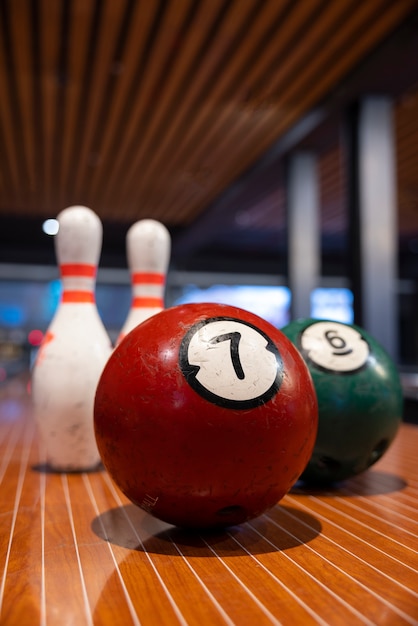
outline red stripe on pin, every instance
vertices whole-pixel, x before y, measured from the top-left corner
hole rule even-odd
[[[163,273],[143,272],[134,272],[132,275],[132,280],[133,284],[143,284],[164,285],[165,281],[165,277]]]
[[[62,295],[62,303],[95,303],[95,298],[93,293],[88,291],[80,291],[64,291]]]
[[[96,275],[97,266],[89,264],[71,263],[65,263],[60,266],[61,275],[64,277],[72,276],[94,278]]]
[[[163,299],[158,297],[134,297],[132,303],[132,308],[163,308]]]

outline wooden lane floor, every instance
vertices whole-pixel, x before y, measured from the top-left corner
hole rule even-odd
[[[0,396],[0,626],[182,625],[199,626],[213,625],[262,626],[269,624],[298,625],[389,625],[418,624],[418,426],[403,424],[396,440],[384,457],[371,470],[332,489],[310,491],[298,485],[274,508],[254,521],[215,533],[187,532],[158,521],[130,503],[117,489],[105,471],[76,474],[49,473],[43,464],[25,384],[16,382]]]

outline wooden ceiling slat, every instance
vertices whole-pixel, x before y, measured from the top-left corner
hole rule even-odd
[[[418,0],[370,0],[361,3],[351,0],[171,0],[0,0],[0,212],[52,216],[69,203],[87,203],[103,218],[126,223],[150,215],[171,226],[189,224],[306,113],[336,90],[343,80],[410,14],[416,17]],[[418,127],[416,88],[404,95],[395,112],[400,217],[404,210],[403,224],[416,220],[418,197],[416,174]],[[326,228],[336,230],[344,221],[345,182],[341,146],[320,154],[322,221]],[[277,227],[277,197],[280,183],[269,175],[260,190],[242,199],[241,219],[256,228]]]
[[[327,186],[332,186],[336,184],[336,181],[340,181],[341,177],[339,163],[340,159],[340,155],[337,153],[335,153],[335,157],[336,161],[330,165],[329,169],[325,171],[321,168],[320,171],[320,176],[322,185]]]
[[[397,165],[403,170],[405,164],[415,157],[417,148],[418,140],[418,132],[412,132],[409,141],[397,142],[396,143]]]
[[[397,201],[398,205],[397,226],[401,236],[418,234],[418,191],[417,174],[418,152],[418,90],[416,85],[399,101],[394,111],[394,117],[396,145],[397,189]]]
[[[399,217],[397,226],[400,236],[417,237],[418,235],[418,203],[416,194],[412,197],[401,194],[398,198],[399,203],[403,209],[399,213]]]
[[[120,161],[119,165],[122,169],[123,173],[121,183],[122,188],[123,182],[126,177],[126,169],[130,170],[130,161],[135,158],[135,146],[141,146],[143,140],[142,133],[146,133],[146,129],[143,124],[140,117],[137,116],[136,125],[132,130],[132,134],[130,135],[131,143],[130,147],[124,156],[124,160]],[[217,22],[228,4],[223,1],[222,3],[213,3],[217,10],[213,14],[213,6],[208,16],[208,21],[203,26],[205,31],[200,31],[200,35],[203,47],[208,31],[213,30],[213,24]],[[157,79],[155,85],[162,85],[163,76],[159,72],[165,68],[161,67],[154,70],[154,74]],[[158,179],[158,185],[161,191],[161,175],[166,176],[166,169],[164,161],[160,162],[161,172]],[[141,184],[141,180],[146,177],[145,171],[140,171],[136,176],[135,184]],[[157,111],[161,104],[161,100],[164,99],[164,93],[158,93],[155,105]],[[144,103],[150,113],[154,108],[153,101],[148,98]],[[179,31],[177,31],[176,37],[180,50],[184,45],[184,41],[178,42]],[[175,123],[175,109],[171,112],[173,126]],[[152,159],[152,154],[145,154],[145,161]],[[120,174],[116,168],[113,173],[113,179]],[[199,80],[199,76],[201,72],[196,75],[196,80]],[[144,153],[136,148],[140,155]],[[133,200],[128,198],[127,203]],[[109,184],[114,182],[109,180]],[[175,10],[174,4],[172,9]],[[158,150],[158,146],[154,149]],[[185,97],[188,97],[186,92]],[[164,102],[163,106],[166,106]]]
[[[115,86],[106,126],[102,130],[100,149],[97,167],[92,167],[89,191],[90,195],[95,196],[105,211],[107,206],[111,211],[111,203],[102,200],[106,197],[103,191],[107,186],[110,178],[116,170],[126,144],[132,136],[132,111],[134,107],[139,93],[145,62],[146,54],[144,50],[149,33],[153,31],[153,24],[156,19],[156,3],[143,3],[140,11],[137,4],[131,18],[131,26],[126,36],[124,49],[114,67],[115,79]]]
[[[311,60],[311,64],[307,66],[306,70],[288,89],[284,99],[285,110],[288,102],[290,111],[283,127],[277,119],[278,126],[272,125],[272,131],[277,133],[277,129],[282,130],[298,118],[308,107],[312,107],[321,95],[327,91],[355,62],[359,56],[372,48],[392,25],[400,20],[413,4],[407,2],[402,5],[382,2],[373,4],[373,12],[365,2],[362,11],[354,12],[352,17],[341,32],[335,34],[334,40],[324,42],[323,51]],[[258,148],[262,150],[274,140],[268,127],[266,116],[262,121],[264,125],[264,132],[260,134],[259,139],[253,139],[258,131],[256,123],[251,125],[250,136],[245,136],[245,143],[241,143],[238,147],[241,154],[254,154],[251,145],[252,141],[256,142]],[[234,149],[238,146],[230,132],[231,145]],[[228,153],[228,157],[233,161],[232,148]],[[201,202],[209,200],[201,194]],[[219,180],[218,187],[222,187],[224,180]],[[235,173],[232,168],[229,173],[231,178]],[[202,205],[197,203],[196,210],[200,210]],[[217,188],[214,183],[212,189]],[[340,49],[341,56],[337,55]]]
[[[63,2],[59,25],[59,37],[56,60],[55,71],[56,88],[54,106],[54,120],[52,150],[52,159],[50,163],[51,175],[51,186],[53,193],[54,202],[56,202],[59,196],[61,184],[60,178],[62,157],[62,136],[66,122],[67,103],[66,96],[68,79],[69,53],[69,44],[70,32],[69,25],[71,17],[71,3],[67,2]],[[59,211],[56,207],[54,213]]]
[[[177,189],[183,184],[186,188],[186,193],[197,191],[199,187],[205,187],[210,181],[201,179],[201,174],[213,173],[212,166],[208,167],[203,160],[210,150],[231,133],[234,127],[239,126],[238,134],[245,134],[246,130],[259,116],[259,112],[245,101],[252,87],[251,80],[256,80],[270,61],[271,53],[265,53],[266,49],[283,46],[291,35],[292,29],[297,27],[306,17],[306,12],[297,11],[293,2],[291,12],[286,12],[286,18],[282,25],[284,35],[278,40],[266,39],[265,35],[271,24],[271,18],[263,23],[264,31],[258,32],[258,38],[248,37],[238,45],[225,57],[224,62],[218,69],[219,75],[214,77],[212,90],[205,96],[210,105],[203,103],[201,109],[193,112],[192,121],[181,140],[177,143],[174,155],[169,143],[166,151],[170,153],[170,162]],[[221,160],[215,159],[216,163],[215,168],[226,167],[224,151]],[[147,170],[144,176],[152,179],[157,174]],[[278,12],[276,4],[276,20],[282,19],[282,11]],[[179,215],[179,207],[173,208],[172,213]],[[235,138],[231,135],[231,149],[233,149]],[[309,3],[311,12],[315,7],[315,3]],[[260,43],[265,43],[265,48],[261,48]],[[249,51],[245,56],[245,47]],[[236,63],[231,63],[231,59],[235,59]]]
[[[370,12],[373,7],[373,3],[365,3],[355,11],[355,0],[350,0],[346,2],[332,3],[332,11],[328,5],[323,6],[301,35],[302,45],[296,46],[293,54],[288,56],[278,67],[276,72],[272,73],[270,84],[262,97],[266,102],[279,103],[283,99],[292,102],[291,94],[300,86],[302,95],[307,86],[307,75],[311,76],[312,81],[316,80],[315,70],[325,58],[328,64],[331,56],[333,63],[338,62],[339,54],[332,58],[333,51],[348,35],[356,15],[360,24],[364,14]],[[303,96],[294,99],[303,101]]]
[[[10,98],[5,96],[9,93],[9,85],[6,73],[4,69],[8,63],[5,57],[4,45],[0,45],[0,94],[2,94],[0,98],[0,139],[2,148],[1,153],[1,171],[3,192],[1,196],[3,206],[7,206],[5,201],[9,202],[13,194],[15,194],[15,202],[20,202],[19,185],[20,171],[18,160],[18,143],[15,137],[15,127],[12,121],[12,108]]]
[[[117,46],[124,19],[127,2],[114,2],[107,0],[103,5],[102,13],[100,17],[100,27],[90,59],[91,67],[88,71],[90,79],[83,82],[83,89],[78,96],[82,99],[79,103],[79,114],[85,117],[84,127],[82,129],[82,136],[78,136],[76,145],[78,152],[74,149],[73,154],[73,163],[74,171],[69,174],[74,176],[67,181],[67,193],[69,198],[79,199],[84,203],[88,203],[88,185],[91,173],[91,166],[100,156],[100,146],[105,129],[107,113],[111,96],[110,90],[114,79],[112,72],[114,68],[114,52]],[[73,46],[77,46],[77,34],[74,30]],[[81,130],[81,120],[77,127]],[[85,102],[85,109],[81,104]]]
[[[97,136],[100,132],[100,146],[88,165],[89,187],[89,197],[96,197],[98,202],[104,186],[107,187],[109,178],[117,166],[118,160],[131,136],[132,131],[131,120],[132,111],[140,88],[146,54],[144,50],[147,42],[147,37],[153,30],[153,25],[157,19],[157,3],[153,2],[133,3],[127,6],[124,21],[121,25],[117,45],[112,56],[112,65],[110,69],[113,78],[108,97],[111,101],[105,125],[101,129],[97,127]]]
[[[416,88],[406,95],[395,109],[395,116],[397,167],[398,184],[397,189],[398,215],[398,228],[401,236],[418,234],[418,191],[417,174],[418,152],[418,89]]]
[[[153,108],[156,100],[159,96],[159,88],[172,58],[172,51],[176,44],[179,30],[191,7],[191,0],[177,0],[173,3],[169,3],[164,12],[158,28],[155,33],[150,31],[151,36],[149,40],[146,62],[143,66],[142,72],[141,83],[138,87],[136,103],[132,108],[128,126],[125,130],[125,143],[118,146],[117,157],[113,163],[111,175],[117,171],[118,163],[125,167],[126,158],[130,158],[129,148],[132,134],[138,126],[141,128],[146,126],[149,115]],[[115,190],[118,195],[122,180],[118,180]],[[103,181],[105,187],[108,182]]]
[[[91,17],[87,32],[81,37],[84,45],[86,55],[78,77],[77,86],[73,89],[76,93],[74,100],[74,127],[67,157],[67,167],[65,184],[62,191],[66,194],[66,204],[79,203],[86,204],[86,195],[83,191],[79,191],[80,187],[78,180],[82,174],[80,170],[80,161],[84,158],[83,163],[87,162],[90,166],[89,158],[86,154],[93,131],[92,124],[96,124],[96,111],[92,104],[92,96],[97,93],[93,87],[96,74],[96,67],[98,62],[99,42],[105,18],[107,5],[103,2],[96,2]],[[117,10],[120,11],[123,7],[123,3],[119,3]],[[85,28],[87,27],[86,21],[83,20]],[[74,50],[77,42],[75,41]]]
[[[280,93],[286,85],[292,83],[299,72],[311,62],[311,58],[322,45],[328,36],[344,26],[344,22],[353,8],[353,0],[341,0],[337,2],[330,3],[326,1],[317,4],[307,3],[302,0],[297,9],[298,16],[302,7],[310,8],[310,12],[306,14],[304,21],[300,22],[299,27],[289,32],[293,35],[287,42],[287,47],[276,47],[274,56],[257,83],[254,87],[256,104],[267,103],[271,100],[272,94]],[[277,102],[277,95],[272,98]]]
[[[136,158],[137,153],[148,152],[148,147],[145,148],[145,140],[149,127],[153,121],[155,113],[162,106],[161,101],[164,97],[164,85],[173,82],[173,70],[171,66],[176,54],[177,49],[181,47],[181,34],[184,27],[192,18],[195,8],[194,3],[183,3],[183,10],[176,14],[174,5],[171,11],[162,15],[168,34],[162,39],[157,41],[155,36],[151,36],[148,46],[148,52],[144,51],[142,42],[145,38],[145,34],[139,35],[137,29],[134,33],[134,42],[137,49],[129,58],[135,58],[138,67],[136,71],[140,79],[135,81],[137,85],[136,91],[129,94],[128,98],[120,102],[118,107],[112,109],[113,127],[107,135],[107,140],[103,147],[104,163],[100,171],[97,171],[92,192],[105,200],[109,188],[114,184],[116,193],[106,199],[112,203],[121,204],[120,200],[121,186],[131,161]],[[120,130],[124,122],[126,108],[128,101],[131,108],[130,122],[129,129],[126,133],[126,140],[122,146],[120,140]],[[161,51],[153,62],[158,64],[153,76],[153,71],[149,66],[154,55],[153,50],[165,49],[165,57],[161,59]],[[105,171],[105,185],[97,186],[98,182],[102,180]],[[212,6],[216,9],[218,2],[213,2]],[[115,160],[111,158],[114,153],[118,154]],[[173,14],[176,19],[172,21]]]
[[[199,69],[196,65],[196,59],[200,59],[201,53],[202,39],[201,35],[202,29],[213,23],[224,4],[224,0],[213,0],[208,4],[197,3],[193,8],[198,9],[204,7],[204,11],[197,11],[197,15],[192,15],[193,19],[190,25],[183,26],[184,33],[180,32],[171,55],[176,56],[176,62],[171,71],[167,72],[164,78],[164,85],[153,107],[148,107],[148,124],[144,127],[142,120],[140,125],[130,137],[130,146],[127,152],[130,158],[126,158],[122,168],[124,172],[125,181],[129,174],[127,169],[134,170],[136,178],[140,179],[137,173],[142,171],[141,162],[146,162],[150,154],[154,154],[163,140],[171,118],[177,107],[183,105],[183,98],[188,84]],[[111,175],[121,177],[121,169],[112,168],[108,181],[110,186],[112,180]],[[118,186],[118,193],[123,191]]]
[[[36,152],[35,137],[33,131],[33,113],[34,107],[32,83],[32,46],[30,15],[28,11],[24,10],[24,2],[20,0],[9,3],[10,14],[9,19],[10,32],[13,49],[11,52],[13,65],[11,69],[14,75],[14,84],[13,88],[16,92],[17,102],[12,103],[16,110],[16,116],[18,117],[21,130],[17,138],[21,143],[24,166],[23,172],[28,176],[27,183],[25,190],[28,195],[25,201],[29,200],[35,191],[36,181]]]
[[[199,57],[202,57],[202,51],[205,52],[201,65],[196,66],[196,58],[194,61],[194,67],[195,75],[189,77],[189,84],[185,83],[185,92],[181,99],[178,91],[177,100],[181,105],[180,113],[189,110],[189,114],[188,118],[189,122],[193,114],[190,103],[194,97],[194,104],[196,104],[199,93],[198,87],[202,91],[201,83],[208,80],[208,75],[213,74],[213,66],[217,66],[220,62],[219,50],[223,51],[222,44],[215,47],[215,53],[209,48],[206,50],[203,37],[202,49],[199,53]],[[173,136],[173,129],[176,129],[178,115],[175,108],[170,111],[170,118],[164,122],[167,133],[167,137],[164,138],[168,146],[168,136]],[[237,17],[243,13],[242,7],[248,5],[248,2],[240,4],[240,11]],[[217,38],[218,43],[226,39],[218,33]],[[159,150],[160,146],[156,146],[155,150],[152,150],[152,154]],[[171,153],[176,145],[176,142],[172,142]],[[143,174],[142,179],[147,181],[149,177]],[[168,184],[165,176],[164,185]],[[159,180],[156,184],[161,188]],[[230,42],[232,36],[229,36],[228,43]],[[163,133],[160,127],[159,134]],[[227,2],[227,6],[233,4]],[[207,25],[206,30],[210,27]],[[163,175],[166,176],[166,171]]]
[[[406,146],[416,140],[418,133],[418,118],[411,118],[401,125],[399,124],[395,124],[396,132],[396,137],[397,145],[401,147]],[[416,114],[416,107],[415,112]]]
[[[20,185],[22,177],[28,181],[28,173],[23,144],[23,136],[21,118],[21,103],[19,98],[15,66],[15,50],[11,30],[10,3],[4,1],[0,6],[0,53],[1,73],[0,91],[1,97],[0,111],[2,126],[2,133],[7,154],[4,160],[5,164],[5,171],[10,174],[13,185],[11,192],[15,194],[16,200],[20,205],[24,195],[24,187]]]
[[[295,47],[294,44],[295,39],[300,39],[300,29],[293,33],[287,24],[287,32],[290,33],[289,44],[283,59],[284,64],[289,58],[293,58],[292,54],[297,54],[297,51],[304,46]],[[264,108],[266,117],[265,120],[268,123],[275,125],[277,120],[273,119],[276,114],[273,108],[270,112],[273,116],[269,123],[267,117],[269,115],[269,103],[268,98],[264,99],[263,95],[259,95],[260,119]],[[312,22],[314,16],[324,5],[320,4],[315,7],[310,3],[311,10],[315,9],[313,13],[308,16],[308,20],[302,23],[302,30],[305,31],[308,23]],[[235,143],[239,152],[247,152],[246,146],[240,146],[239,143],[242,137],[248,136],[248,133],[240,133],[240,137],[237,137]],[[280,72],[281,65],[278,57],[276,57],[275,62],[277,68],[277,72]],[[225,147],[220,141],[218,149],[220,153],[225,151]],[[216,150],[212,153],[215,161],[217,157]],[[266,75],[274,75],[276,74],[270,70]],[[344,8],[344,4],[338,4],[339,9]],[[259,92],[262,92],[261,84],[259,82]],[[253,127],[257,120],[254,120],[250,127]],[[336,16],[332,15],[333,19],[335,20]],[[264,93],[267,91],[264,88]],[[337,18],[339,13],[337,12]]]
[[[117,189],[119,184],[118,178],[112,179],[118,170],[119,165],[134,132],[133,118],[142,85],[143,77],[148,61],[153,35],[162,17],[162,10],[158,11],[157,3],[143,3],[140,11],[137,5],[131,21],[131,27],[126,37],[124,50],[118,62],[116,82],[107,122],[102,134],[98,166],[92,169],[89,191],[95,197],[105,212],[114,210],[113,202],[105,194],[111,179]]]
[[[158,185],[158,175],[153,168],[162,162],[166,162],[169,170],[174,170],[176,158],[181,158],[181,151],[184,145],[198,148],[201,140],[199,134],[203,128],[211,133],[213,122],[221,113],[224,108],[229,110],[229,101],[238,97],[238,86],[242,92],[239,78],[250,73],[252,69],[252,57],[256,48],[260,53],[257,61],[261,63],[262,52],[260,43],[265,42],[268,29],[274,24],[288,5],[281,3],[264,3],[260,8],[258,3],[230,3],[231,7],[216,35],[216,45],[211,41],[195,79],[191,74],[180,109],[171,112],[169,122],[166,126],[167,134],[153,153],[155,159],[147,164],[142,180],[145,188]],[[251,23],[251,36],[245,36],[248,30]],[[178,180],[178,171],[174,176]],[[213,119],[207,120],[209,114]],[[192,139],[187,143],[188,136]]]
[[[415,159],[417,151],[418,137],[418,133],[411,133],[411,140],[407,142],[397,143],[396,142],[397,165],[402,172],[409,161]]]
[[[282,119],[278,120],[278,132],[288,126],[305,111],[316,104],[321,95],[329,89],[356,59],[356,49],[361,39],[362,29],[370,24],[360,22],[359,14],[366,19],[370,17],[370,4],[365,2],[362,6],[362,12],[353,12],[352,16],[348,18],[342,29],[334,31],[333,36],[324,41],[320,51],[306,59],[306,63],[300,69],[294,81],[290,82],[288,86],[283,85],[276,98],[271,98],[271,104],[277,103],[277,108],[282,111]],[[371,46],[374,42],[373,29],[367,29],[367,44]],[[274,137],[267,136],[262,138],[261,146],[264,150],[263,140],[270,144]],[[378,8],[375,6],[374,20],[379,23]],[[356,37],[357,30],[361,34]],[[257,132],[256,126],[252,132]],[[348,47],[351,52],[347,54]],[[344,54],[340,53],[344,48]]]
[[[57,212],[56,197],[54,190],[54,169],[53,171],[55,137],[57,126],[56,118],[57,112],[56,102],[59,94],[61,78],[57,72],[60,44],[60,30],[58,26],[61,22],[63,11],[63,4],[59,2],[52,2],[48,0],[40,0],[39,7],[39,22],[41,35],[41,75],[39,79],[42,97],[42,117],[40,121],[43,130],[44,142],[44,153],[39,157],[44,159],[44,176],[43,185],[44,189],[43,202],[40,208],[44,215],[50,215]]]
[[[409,136],[409,129],[412,127],[417,130],[418,126],[418,120],[416,116],[416,109],[418,105],[418,102],[412,102],[408,107],[404,106],[398,107],[395,116],[395,124],[396,122],[398,140],[402,139]]]
[[[85,113],[88,107],[89,88],[92,80],[92,58],[94,54],[96,35],[101,15],[102,3],[91,3],[96,6],[88,11],[85,0],[76,0],[71,3],[71,13],[68,20],[68,61],[65,79],[65,119],[60,136],[60,152],[59,169],[56,173],[58,188],[58,205],[63,206],[66,202],[69,172],[74,172],[80,157],[80,150],[81,140],[80,133],[86,128],[80,129],[81,120],[86,120]],[[88,77],[90,83],[86,85],[86,76]]]
[[[32,2],[30,14],[31,30],[31,50],[32,58],[31,67],[32,73],[31,78],[33,98],[32,120],[33,132],[35,147],[34,166],[36,178],[36,191],[33,200],[37,207],[42,206],[45,175],[45,155],[44,134],[42,112],[42,99],[41,78],[42,74],[41,61],[41,48],[42,42],[40,9],[39,2]]]
[[[313,104],[312,100],[306,101],[301,96],[295,105],[297,107],[296,114],[292,114],[290,106],[284,107],[284,120],[279,112],[267,106],[265,112],[261,115],[254,117],[247,127],[229,128],[227,135],[228,139],[228,157],[231,167],[229,173],[222,172],[220,176],[226,176],[231,179],[239,174],[242,170],[238,168],[248,165],[259,154],[254,152],[251,144],[256,144],[258,149],[263,150],[274,140],[273,133],[278,136],[283,127],[280,123],[284,121],[287,126],[290,122],[289,117],[294,119]],[[215,163],[219,162],[222,152],[225,154],[225,146],[221,141],[217,151],[212,147],[204,146]],[[307,68],[304,73],[309,79],[311,66],[315,59],[307,63]],[[212,183],[212,188],[221,188],[225,179],[221,178],[217,185]],[[309,96],[309,86],[305,84],[304,95]],[[171,210],[180,211],[180,207],[176,206]],[[243,154],[248,156],[248,162],[243,158]],[[203,201],[205,199],[203,191],[201,195]],[[195,161],[199,157],[194,154]],[[291,90],[291,85],[286,89]],[[225,137],[226,130],[222,133]],[[327,86],[323,85],[324,91]],[[335,37],[342,35],[338,33]],[[369,11],[365,11],[366,16]],[[285,32],[289,32],[289,27]],[[197,209],[201,209],[198,204]],[[236,162],[234,159],[236,154]]]
[[[286,94],[286,99],[298,101],[306,88],[306,80],[312,85],[311,99],[321,97],[325,90],[337,81],[362,57],[372,50],[375,45],[393,28],[394,28],[415,4],[415,0],[406,0],[396,3],[386,0],[377,0],[373,2],[366,2],[356,5],[356,9],[341,30],[323,44],[309,66],[309,74],[300,74],[290,87]]]
[[[340,188],[344,183],[344,169],[342,161],[342,156],[340,150],[333,150],[331,153],[332,156],[327,158],[327,163],[323,156],[319,162],[319,173],[322,189],[331,189]]]
[[[398,158],[397,167],[399,183],[403,185],[407,185],[414,184],[418,189],[417,174],[417,167],[418,151],[415,147],[415,150],[410,153],[408,157],[403,155]]]

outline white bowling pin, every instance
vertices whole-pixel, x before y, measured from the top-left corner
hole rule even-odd
[[[125,322],[117,339],[117,344],[136,326],[164,308],[164,291],[171,250],[171,238],[167,229],[161,222],[151,219],[143,219],[132,225],[128,231],[126,238],[127,258],[131,276],[132,290],[132,303]]]
[[[49,466],[58,471],[78,471],[92,469],[99,464],[100,459],[95,440],[93,416],[95,391],[103,368],[112,351],[111,342],[100,317],[95,302],[95,289],[96,275],[102,244],[102,223],[96,214],[87,207],[74,206],[64,209],[58,216],[59,230],[55,238],[55,249],[62,282],[62,298],[48,329],[36,359],[32,375],[32,391],[35,414],[41,439]]]

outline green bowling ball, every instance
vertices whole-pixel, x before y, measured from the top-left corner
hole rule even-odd
[[[380,459],[392,443],[402,420],[403,396],[399,373],[393,361],[382,346],[360,327],[329,320],[301,319],[290,323],[281,329],[298,349],[309,367],[317,394],[319,413],[319,426],[314,450],[306,468],[301,476],[301,480],[309,484],[326,485],[352,477],[366,470]]]

